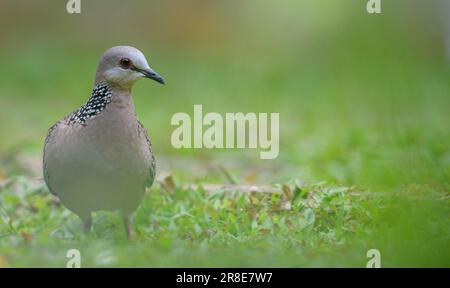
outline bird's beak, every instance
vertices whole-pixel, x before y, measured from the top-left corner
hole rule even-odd
[[[165,80],[159,75],[154,71],[151,68],[141,69],[135,67],[132,69],[144,75],[145,78],[152,79],[162,84],[165,84]]]

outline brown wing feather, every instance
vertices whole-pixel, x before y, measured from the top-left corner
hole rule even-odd
[[[49,128],[45,141],[43,155],[43,174],[45,182],[51,194],[57,195],[55,191],[51,188],[50,181],[50,176],[48,172],[45,159],[46,149],[52,135],[52,134],[58,127],[66,118],[57,122]]]
[[[149,150],[152,158],[151,160],[151,164],[149,168],[149,175],[147,179],[146,186],[147,187],[151,187],[154,181],[156,172],[156,161],[153,153],[152,146],[151,142],[148,136],[148,134],[142,123],[138,120],[138,128],[140,133],[143,133],[147,141],[148,147]]]

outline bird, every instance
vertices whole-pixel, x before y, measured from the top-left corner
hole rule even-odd
[[[43,155],[43,171],[45,182],[50,192],[58,197],[61,203],[81,219],[87,232],[92,230],[92,213],[98,211],[121,211],[127,237],[133,234],[131,220],[133,213],[138,207],[145,193],[145,189],[153,184],[155,178],[156,166],[151,142],[145,128],[137,118],[132,96],[132,86],[141,78],[148,78],[165,85],[165,80],[150,67],[144,54],[136,48],[129,46],[117,46],[107,49],[100,58],[95,75],[94,87],[87,102],[49,128],[45,141]]]

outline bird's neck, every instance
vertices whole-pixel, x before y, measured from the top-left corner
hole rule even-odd
[[[115,86],[105,82],[100,82],[95,84],[95,86],[92,91],[91,96],[86,103],[79,108],[71,117],[69,121],[73,123],[77,122],[84,125],[88,119],[92,118],[103,112],[107,106],[109,106],[114,109],[124,110],[134,114],[135,110],[133,102],[131,96],[131,90]]]
[[[124,110],[130,112],[134,114],[135,113],[135,109],[131,94],[131,90],[125,89],[121,89],[113,88],[112,93],[111,103],[107,105],[109,106],[113,109],[119,109]]]

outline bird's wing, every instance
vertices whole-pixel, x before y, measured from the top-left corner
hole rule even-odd
[[[43,174],[45,182],[51,194],[57,195],[55,191],[51,188],[50,181],[50,177],[48,172],[46,160],[47,146],[50,141],[52,136],[57,129],[59,128],[62,123],[66,122],[69,116],[68,116],[63,119],[57,122],[49,128],[45,141],[44,147],[43,158]]]
[[[142,123],[138,120],[138,127],[139,133],[141,133],[145,136],[148,146],[149,151],[151,156],[151,161],[149,169],[149,174],[147,178],[146,185],[146,187],[151,187],[154,181],[156,172],[156,162],[152,149],[152,145],[147,132]]]

